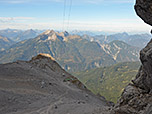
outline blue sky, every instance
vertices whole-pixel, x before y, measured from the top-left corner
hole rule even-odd
[[[71,0],[0,0],[0,29],[12,28],[17,29],[45,29],[68,30],[89,30],[96,31],[125,32],[143,32],[148,31],[150,30],[150,26],[146,25],[139,17],[137,17],[133,8],[135,0],[72,0],[71,10],[70,11],[70,6]],[[64,3],[66,3],[65,8],[65,16],[63,16],[64,14]]]

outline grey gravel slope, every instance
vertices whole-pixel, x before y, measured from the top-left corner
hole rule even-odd
[[[104,98],[100,96],[96,96],[86,89],[84,85],[75,78],[66,72],[50,57],[48,55],[40,54],[32,59],[31,61],[18,61],[13,63],[3,64],[0,65],[0,114],[99,114],[107,114],[107,109],[110,104]]]

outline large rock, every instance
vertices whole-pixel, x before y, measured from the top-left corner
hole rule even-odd
[[[144,20],[144,22],[150,25],[152,25],[152,0],[136,0],[135,9],[136,12],[138,16]]]

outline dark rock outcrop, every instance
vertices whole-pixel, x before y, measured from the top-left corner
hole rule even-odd
[[[150,0],[136,0],[135,9],[136,12],[139,17],[143,20],[144,20],[144,22],[150,25],[152,25],[152,1]]]

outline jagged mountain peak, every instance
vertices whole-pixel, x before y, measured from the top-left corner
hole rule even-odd
[[[40,35],[51,35],[57,33],[53,30],[47,30]]]
[[[58,33],[59,36],[65,37],[69,36],[69,33],[66,31]]]
[[[81,36],[77,35],[70,35],[67,31],[61,32],[56,32],[53,30],[48,30],[39,35],[40,36],[42,40],[48,40],[46,41],[50,40],[54,41],[58,40],[63,41],[67,41],[73,39],[81,39]]]
[[[56,32],[53,30],[46,30],[46,31],[39,35],[38,38],[39,39],[45,41],[51,41],[49,40],[54,41],[59,40],[63,40],[63,36],[62,36],[57,32]]]
[[[24,31],[24,33],[29,33],[27,32],[35,33],[37,32],[32,29],[27,29],[29,30]]]

